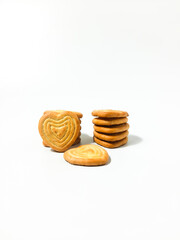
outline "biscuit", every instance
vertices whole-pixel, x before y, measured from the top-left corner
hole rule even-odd
[[[79,135],[73,144],[74,145],[76,145],[80,143],[81,139],[80,137],[81,133]],[[50,147],[45,141],[41,142],[43,143],[44,147]]]
[[[126,131],[119,133],[112,134],[110,135],[99,133],[95,131],[94,132],[94,136],[99,139],[104,141],[111,142],[119,141],[123,139],[128,136],[129,132],[127,131]]]
[[[94,125],[94,129],[97,133],[98,132],[109,134],[118,133],[123,132],[129,129],[129,124],[127,123],[122,124],[113,126],[104,127],[100,126],[98,126]]]
[[[78,136],[80,131],[80,125],[79,120],[76,114],[73,113],[68,111],[64,111],[62,112],[48,112],[42,116],[40,120],[39,119],[39,124],[38,126],[39,132],[43,140],[46,145],[51,147],[52,149],[56,151],[63,152],[69,148],[74,143]]]
[[[121,117],[125,117],[129,116],[127,112],[116,110],[94,110],[92,113],[93,116],[96,116],[104,118],[114,118]]]
[[[45,114],[51,112],[59,112],[59,113],[67,110],[48,110],[43,113]],[[79,112],[76,112],[72,111],[73,113],[77,115],[78,118],[82,118],[83,116],[83,114]]]
[[[93,124],[98,125],[104,126],[117,125],[121,124],[126,123],[128,122],[128,118],[124,117],[120,118],[95,118],[92,120]]]
[[[48,110],[46,111],[42,114],[46,114],[51,112],[55,112],[60,113],[64,112],[64,110]],[[77,112],[72,112],[76,114],[81,125],[81,120],[79,116],[84,116],[82,114]],[[81,127],[80,128],[81,130]]]
[[[119,141],[113,142],[109,143],[111,142],[107,142],[99,139],[95,137],[94,136],[94,141],[98,144],[104,147],[109,148],[116,148],[121,146],[127,143],[128,139],[128,137],[126,137],[123,139]]]
[[[74,143],[73,146],[79,144],[81,140],[81,138],[79,136]]]
[[[44,146],[45,147],[49,147],[47,143],[43,140],[42,143]]]
[[[67,150],[64,154],[64,159],[68,162],[72,164],[78,165],[89,166],[94,166],[103,165],[107,163],[108,162],[109,156],[106,150],[99,146],[91,144],[86,144],[88,145],[82,145],[76,148],[74,148]]]

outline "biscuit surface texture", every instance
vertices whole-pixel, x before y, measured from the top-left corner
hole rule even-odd
[[[43,113],[45,114],[51,112],[57,112],[62,113],[60,112],[68,111],[66,110],[48,110]],[[76,112],[72,111],[73,113],[77,115],[78,118],[82,118],[83,116],[83,114],[79,112]]]
[[[128,136],[128,133],[130,132],[126,131],[119,133],[112,134],[110,135],[99,133],[95,131],[94,132],[94,136],[98,138],[99,139],[100,139],[104,141],[113,142],[121,140]]]
[[[96,116],[104,118],[112,118],[123,117],[127,117],[128,115],[128,113],[123,111],[117,110],[113,110],[107,109],[109,110],[94,110],[92,113],[93,116]]]
[[[79,136],[74,143],[73,146],[79,144],[81,140],[81,138]]]
[[[122,124],[113,126],[98,126],[94,125],[94,130],[97,132],[105,133],[110,134],[123,132],[129,129],[129,124],[127,123]]]
[[[78,118],[76,114],[73,113],[68,111],[58,112],[52,112],[50,111],[43,115],[39,121],[39,125],[38,126],[39,132],[43,140],[46,145],[51,147],[52,149],[60,152],[64,152],[66,150],[74,143],[78,136],[80,131],[80,123]]]
[[[107,142],[99,139],[94,136],[94,141],[98,144],[104,147],[109,148],[116,148],[126,144],[128,141],[128,137],[126,137],[123,139],[119,141],[113,142],[109,143],[111,142]]]
[[[91,121],[96,125],[107,126],[113,125],[117,125],[121,124],[126,123],[128,122],[128,118],[124,117],[125,118],[121,117],[123,118],[95,118]]]
[[[88,144],[86,145],[82,145],[76,148],[74,148],[67,150],[64,154],[64,159],[70,163],[73,164],[77,165],[90,166],[94,166],[103,165],[107,163],[108,162],[109,156],[106,150],[99,146],[92,144]]]
[[[49,147],[49,145],[43,140],[42,142],[44,146],[45,147]]]

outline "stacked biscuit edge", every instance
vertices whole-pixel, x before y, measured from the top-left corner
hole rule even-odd
[[[127,117],[129,116],[127,112],[116,110],[96,110],[92,112],[92,115],[96,117],[92,121],[94,125],[94,141],[98,144],[105,147],[110,148],[114,148],[119,147],[127,143],[128,141],[128,137],[129,131],[128,133],[129,126]]]

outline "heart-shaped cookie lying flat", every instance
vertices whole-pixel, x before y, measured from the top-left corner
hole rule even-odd
[[[39,119],[39,124],[38,129],[39,127],[39,132],[42,138],[44,143],[49,146],[54,150],[61,152],[63,152],[73,145],[79,134],[80,130],[80,123],[78,118],[76,114],[73,113],[68,111],[63,111],[65,112],[48,112],[42,116],[40,120]]]
[[[64,159],[70,163],[73,164],[77,165],[90,166],[94,166],[103,165],[107,163],[109,158],[109,156],[106,150],[99,146],[91,144],[86,144],[88,145],[82,145],[76,148],[70,149],[64,153]]]

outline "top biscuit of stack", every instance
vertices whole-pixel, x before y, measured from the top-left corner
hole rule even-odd
[[[122,111],[118,110],[94,110],[92,113],[93,116],[96,116],[106,118],[114,118],[125,117],[129,116],[127,112]]]
[[[92,115],[98,117],[93,119],[94,129],[94,140],[96,143],[105,147],[112,148],[118,147],[124,145],[128,140],[128,128],[129,130],[128,118],[129,114],[127,112],[118,110],[93,110]]]

